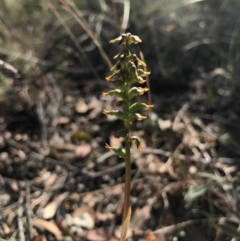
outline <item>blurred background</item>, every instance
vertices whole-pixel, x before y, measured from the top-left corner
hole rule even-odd
[[[124,168],[118,167],[114,173],[100,171],[117,166],[120,160],[112,156],[98,160],[106,152],[104,143],[121,144],[114,136],[121,126],[119,121],[102,115],[102,108],[113,108],[114,99],[104,98],[101,93],[114,87],[104,80],[114,62],[113,58],[120,50],[119,46],[108,44],[110,40],[125,32],[129,32],[142,38],[141,46],[132,50],[146,62],[151,74],[147,83],[150,87],[150,95],[143,97],[145,101],[154,103],[154,109],[145,122],[133,124],[133,132],[141,137],[144,151],[143,156],[134,158],[133,173],[143,186],[136,184],[133,196],[142,200],[140,205],[134,198],[133,206],[144,221],[140,224],[136,222],[138,216],[132,219],[138,228],[155,230],[194,218],[191,231],[184,227],[180,230],[175,230],[158,240],[190,240],[198,236],[200,241],[211,240],[238,240],[240,236],[239,231],[240,190],[239,186],[240,140],[240,107],[239,103],[240,53],[240,0],[234,0],[72,0],[0,0],[0,175],[5,182],[1,183],[2,191],[8,199],[1,200],[3,209],[16,202],[21,195],[21,190],[27,188],[19,182],[30,182],[30,201],[36,190],[49,194],[45,206],[58,194],[66,192],[91,192],[100,188],[114,186],[123,182]],[[47,173],[49,177],[66,175],[57,188],[50,191],[50,186],[42,176]],[[9,228],[9,232],[0,228],[0,236],[8,240],[17,227],[6,221],[9,213],[4,214],[1,219]],[[82,205],[79,197],[79,201],[67,200],[68,208],[64,207],[64,213],[72,213],[77,205]],[[37,204],[31,216],[56,221],[57,207],[52,217],[45,218],[35,211],[45,207]],[[53,231],[44,229],[45,240],[61,240]],[[106,229],[106,221],[97,220],[93,230],[102,226]],[[112,228],[120,224],[120,213],[114,215],[115,222]],[[146,216],[137,209],[145,205],[149,208]],[[29,231],[28,236],[32,240],[39,235]],[[198,227],[194,222],[202,219],[206,220]],[[16,191],[9,183],[15,182],[18,187]],[[145,195],[139,190],[151,190]],[[91,208],[96,209],[99,199]],[[175,190],[170,184],[178,184]],[[109,240],[113,235],[113,230],[108,236]],[[65,215],[60,216],[60,220],[65,220]],[[107,203],[116,201],[107,199]],[[38,222],[34,227],[42,226]],[[150,152],[149,148],[156,151]],[[89,237],[85,240],[93,240]]]
[[[31,100],[35,102],[38,87],[43,88],[42,82],[43,76],[52,75],[59,85],[68,85],[69,82],[82,84],[88,80],[101,80],[107,75],[117,48],[109,45],[108,41],[126,30],[136,34],[143,40],[141,50],[151,72],[150,82],[153,94],[163,93],[176,91],[176,96],[180,91],[183,96],[189,88],[200,91],[204,91],[209,105],[214,105],[215,109],[225,108],[229,109],[225,102],[235,100],[233,93],[238,89],[239,63],[239,16],[240,3],[236,0],[184,1],[180,0],[162,1],[158,0],[136,2],[132,1],[87,1],[81,0],[73,2],[57,1],[20,1],[2,0],[1,5],[1,47],[0,51],[1,67],[1,98],[4,103],[7,93],[14,93],[15,99],[21,92],[22,87],[29,88],[28,93],[32,96]],[[4,62],[12,65],[13,69],[4,66]],[[23,104],[21,99],[18,105]],[[224,103],[216,105],[219,101]]]

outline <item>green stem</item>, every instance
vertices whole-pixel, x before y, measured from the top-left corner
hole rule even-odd
[[[125,97],[126,103],[125,110],[125,114],[127,118],[127,119],[124,124],[127,134],[125,138],[125,149],[126,153],[125,162],[125,183],[124,202],[123,219],[123,223],[127,217],[130,205],[130,200],[131,180],[131,161],[130,146],[131,142],[130,137],[130,128],[129,113],[130,101],[128,95],[130,87],[130,86],[127,82],[125,89]]]
[[[127,130],[127,135],[125,139],[125,149],[126,153],[125,164],[125,186],[124,203],[123,220],[123,221],[125,220],[127,216],[130,203],[130,198],[131,180],[131,165],[130,148],[130,144],[129,129],[129,125],[125,127]]]

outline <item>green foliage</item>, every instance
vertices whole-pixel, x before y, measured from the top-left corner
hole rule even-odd
[[[196,186],[189,188],[189,189],[185,195],[184,197],[185,207],[185,208],[189,208],[195,200],[201,196],[206,193],[209,187],[209,184],[204,184]]]

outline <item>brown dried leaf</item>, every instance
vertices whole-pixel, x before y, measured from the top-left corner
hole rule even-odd
[[[75,157],[79,159],[85,158],[85,157],[89,155],[92,149],[90,145],[88,144],[82,144],[76,148],[75,151]]]
[[[95,216],[97,221],[105,221],[110,219],[111,220],[115,218],[115,215],[112,213],[104,213],[96,212]]]
[[[148,219],[149,219],[150,215],[151,207],[150,205],[147,205],[141,208],[137,208],[134,213],[132,218],[131,222],[134,226],[139,228],[142,227],[143,223]]]
[[[50,175],[46,180],[44,184],[45,189],[49,189],[54,183],[57,179],[58,177],[59,176],[55,173],[51,173]]]
[[[90,102],[88,106],[89,106],[89,109],[92,109],[89,115],[88,114],[88,119],[92,120],[93,119],[97,118],[102,112],[102,102],[97,99],[96,97],[92,97]]]
[[[64,125],[69,123],[69,118],[64,116],[61,117],[57,118],[56,118],[53,120],[52,125],[55,126],[59,125],[60,124]]]
[[[7,223],[2,223],[1,225],[1,229],[2,229],[0,233],[4,236],[7,235],[9,235],[11,232],[11,230]]]
[[[107,240],[107,236],[103,229],[95,229],[88,231],[88,232],[86,236],[86,239],[92,241],[103,241]]]
[[[11,201],[11,197],[10,194],[6,193],[1,193],[0,198],[0,206],[3,207],[7,205]]]
[[[107,198],[111,196],[115,195],[119,196],[117,195],[122,195],[123,191],[124,193],[124,188],[122,184],[117,184],[119,185],[116,185],[112,187],[107,191],[106,196]]]
[[[54,201],[51,202],[44,207],[42,211],[42,218],[45,219],[49,219],[53,218],[57,210],[58,206],[58,199],[56,198],[55,197]]]
[[[80,217],[82,214],[87,212],[88,213],[93,217],[95,216],[95,211],[93,210],[94,209],[88,206],[84,205],[79,207],[73,212],[72,216],[75,217]]]
[[[146,235],[145,233],[146,237],[146,241],[156,241],[156,237],[152,232],[151,230],[146,230]]]
[[[75,224],[75,225],[83,227],[88,229],[92,229],[94,227],[95,223],[95,212],[91,207],[85,206],[81,206],[75,210],[72,215],[73,216],[73,220]]]
[[[17,182],[13,180],[13,181],[10,182],[10,185],[13,191],[18,192],[19,190],[19,188]]]
[[[102,195],[103,194],[95,193],[87,193],[83,198],[82,202],[85,204],[86,204],[90,207],[93,207],[97,204],[95,203],[101,202],[103,198]]]
[[[42,219],[36,219],[33,221],[33,225],[38,228],[41,229],[47,230],[48,231],[54,235],[56,239],[60,241],[61,240],[63,239],[62,233],[61,232],[57,226],[53,223]]]
[[[161,235],[157,235],[157,236],[150,230],[146,230],[145,235],[144,233],[144,238],[139,239],[138,241],[166,241],[168,240],[164,237],[166,236]]]

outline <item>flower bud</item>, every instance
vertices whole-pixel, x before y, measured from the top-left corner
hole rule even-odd
[[[114,153],[116,154],[120,157],[125,158],[126,154],[126,152],[124,148],[120,147],[112,146],[114,147],[109,146],[106,142],[105,146],[108,150],[116,152]]]
[[[141,152],[140,141],[137,136],[132,136],[131,139],[132,142],[133,140],[138,150]]]
[[[132,87],[129,91],[128,95],[129,99],[131,99],[139,95],[142,95],[149,90],[148,88],[134,87]]]
[[[102,95],[105,96],[114,96],[122,98],[124,98],[124,94],[122,90],[118,89],[113,89],[115,90],[112,90],[108,92],[102,92]]]
[[[103,112],[103,114],[113,115],[122,120],[125,120],[125,115],[122,111],[118,110],[111,110],[109,111],[104,109]]]

